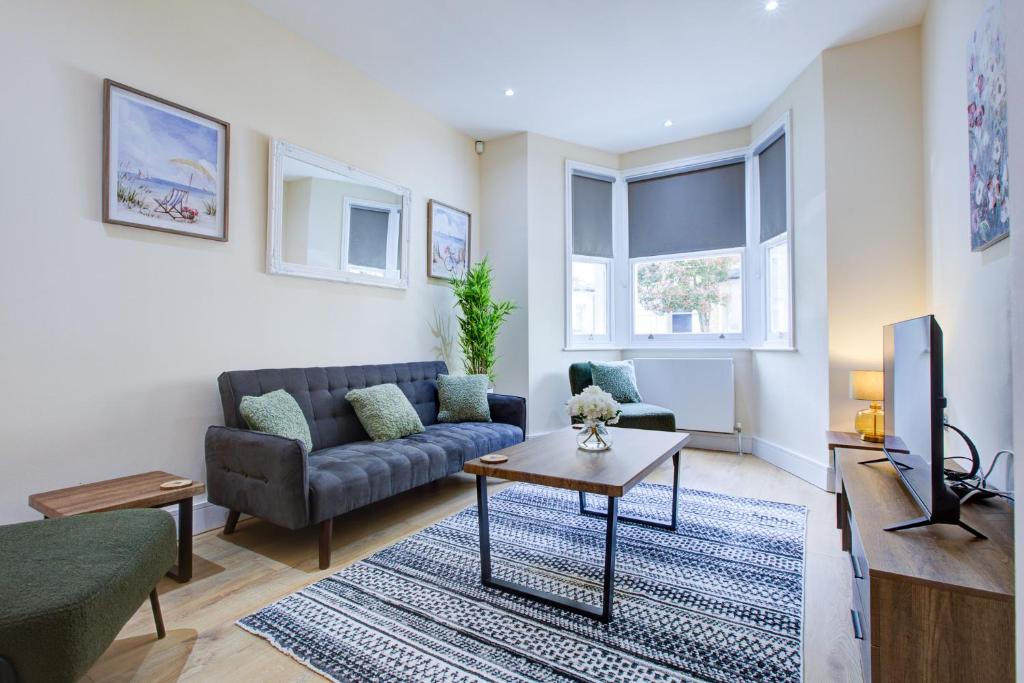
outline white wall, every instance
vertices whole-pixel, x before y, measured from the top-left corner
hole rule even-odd
[[[752,363],[755,448],[761,455],[822,486],[826,483],[827,454],[824,432],[828,424],[828,377],[827,242],[825,133],[822,58],[818,57],[751,126],[752,139],[761,136],[787,111],[791,112],[792,177],[795,324],[794,339],[797,351],[754,351]]]
[[[481,194],[482,224],[487,224],[487,230],[481,232],[480,253],[487,256],[493,268],[493,297],[515,301],[519,308],[510,316],[497,339],[498,360],[495,369],[495,387],[498,392],[529,397],[529,317],[528,294],[527,137],[525,133],[487,142],[481,161]]]
[[[923,22],[925,202],[929,304],[944,332],[945,387],[950,421],[967,432],[975,441],[987,466],[996,451],[1012,447],[1012,422],[1010,316],[1011,240],[1005,240],[980,253],[971,253],[969,235],[968,135],[966,121],[966,45],[985,4],[985,0],[933,0]],[[954,435],[946,440],[949,454],[967,454]],[[1021,32],[1008,31],[1009,43]],[[1004,486],[1006,482],[1001,478],[994,482]]]
[[[215,377],[226,369],[371,363],[430,359],[434,342],[427,325],[435,306],[450,312],[451,302],[445,283],[426,278],[426,200],[432,197],[477,213],[480,169],[472,140],[365,79],[349,66],[316,49],[239,0],[177,2],[172,12],[158,2],[55,0],[47,3],[0,3],[0,76],[7,94],[0,115],[5,144],[0,171],[6,258],[0,273],[0,369],[1,441],[0,523],[39,517],[25,503],[32,492],[155,469],[203,480],[203,437],[206,426],[222,422]],[[264,270],[268,136],[277,136],[413,188],[411,287],[402,291],[267,275]],[[231,122],[230,242],[220,243],[100,223],[102,82],[106,76]]]
[[[849,371],[882,368],[882,326],[926,313],[923,208],[923,175],[920,30],[916,27],[825,51],[822,56],[825,111],[825,147],[826,151],[829,355],[829,391],[830,429],[853,431],[854,416],[866,403],[849,399]]]

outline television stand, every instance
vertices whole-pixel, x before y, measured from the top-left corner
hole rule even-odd
[[[900,523],[921,514],[918,506],[894,467],[864,467],[857,464],[867,454],[837,443],[836,449],[837,525],[841,531],[842,549],[850,552],[850,604],[848,634],[852,634],[851,654],[859,653],[865,680],[874,683],[914,681],[1014,681],[1014,577],[1013,508],[1003,500],[989,499],[961,508],[962,523],[990,538],[981,544],[949,524],[929,524],[924,520]],[[887,533],[886,526],[922,525],[913,533]]]
[[[960,526],[980,540],[988,540],[988,537],[976,530],[972,527],[961,520],[946,522],[938,521],[925,517],[920,517],[895,525],[884,527],[884,531],[891,532],[939,524],[947,524]]]

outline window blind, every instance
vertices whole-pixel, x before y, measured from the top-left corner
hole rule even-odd
[[[574,174],[572,178],[572,242],[574,255],[608,258],[613,258],[613,203],[612,196],[613,182],[609,180]]]
[[[741,247],[746,244],[746,216],[745,163],[741,161],[691,171],[635,180],[628,183],[629,228],[629,256],[633,258]]]
[[[758,156],[760,227],[760,241],[764,242],[787,231],[787,180],[785,134],[765,148]]]
[[[389,212],[378,210],[356,207],[352,207],[350,216],[349,229],[349,245],[348,262],[352,265],[382,269],[386,269],[387,259],[387,243],[389,223]]]

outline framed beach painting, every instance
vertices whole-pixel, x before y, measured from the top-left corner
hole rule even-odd
[[[104,84],[103,222],[222,241],[228,239],[229,123],[107,79]]]
[[[432,199],[428,203],[428,275],[433,278],[447,279],[463,277],[468,269],[470,257],[471,214]]]
[[[1005,27],[1002,0],[991,0],[985,8],[968,44],[967,64],[970,198],[970,230],[972,251],[984,250],[1008,236],[1010,231],[1009,210],[1007,103],[1007,71],[1005,47]]]

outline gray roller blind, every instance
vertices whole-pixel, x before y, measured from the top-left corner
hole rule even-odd
[[[580,175],[572,175],[572,233],[573,255],[610,258],[613,254],[612,233],[613,235],[612,194],[613,182]]]
[[[354,265],[385,269],[387,262],[387,243],[389,219],[389,213],[385,211],[354,207],[351,210],[349,229],[349,248],[348,263]]]
[[[760,224],[760,240],[763,242],[787,231],[787,182],[785,137],[784,135],[763,150],[758,156]]]
[[[746,244],[745,177],[745,163],[741,161],[721,166],[633,181],[628,184],[630,258],[740,247]]]

